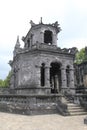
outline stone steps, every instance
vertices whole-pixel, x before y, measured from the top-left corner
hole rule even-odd
[[[82,115],[87,115],[87,112],[83,111],[85,112],[72,112],[71,111],[70,116]]]
[[[81,108],[76,109],[78,108],[74,109],[69,109],[69,112],[82,112],[85,111]]]
[[[68,109],[69,112],[71,116],[78,115],[86,115],[87,113],[80,105],[72,103],[67,103]]]
[[[84,110],[79,104],[75,104],[67,99],[66,98],[63,100],[67,105],[68,111],[70,116],[81,115],[87,115],[87,111]]]

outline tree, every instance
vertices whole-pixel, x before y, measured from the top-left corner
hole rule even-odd
[[[0,87],[5,87],[5,83],[4,80],[0,79]]]
[[[87,49],[83,48],[81,50],[76,53],[75,62],[75,63],[79,64],[85,61],[87,61],[87,57],[86,50]]]
[[[10,79],[12,74],[11,70],[8,74],[8,75],[4,81],[5,83],[5,87],[9,87],[10,83]]]
[[[12,72],[10,71],[8,74],[8,75],[5,80],[0,79],[0,87],[9,87],[10,83],[10,80]]]

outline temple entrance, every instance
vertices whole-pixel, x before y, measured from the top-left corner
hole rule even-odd
[[[60,67],[61,65],[59,63],[55,62],[56,63],[51,63],[50,74],[50,79],[51,89],[51,93],[59,93],[59,92],[61,89],[61,72]]]

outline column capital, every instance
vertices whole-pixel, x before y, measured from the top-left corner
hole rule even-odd
[[[72,71],[70,70],[74,71],[74,67],[69,67],[71,68],[68,70]]]
[[[74,68],[71,68],[68,70],[73,71],[74,71]]]
[[[51,68],[51,66],[47,65],[45,65],[45,68]]]
[[[44,33],[44,31],[39,32],[42,33]]]
[[[66,68],[64,67],[60,67],[60,70],[66,70]]]
[[[62,71],[62,69],[66,69],[66,65],[62,65],[60,68]]]

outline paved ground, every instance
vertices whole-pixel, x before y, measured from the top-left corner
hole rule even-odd
[[[47,115],[31,116],[18,115],[14,114],[2,113],[0,111],[0,130],[87,130],[87,125],[84,124],[84,118],[87,116],[71,116],[65,117],[55,114],[51,115]]]

